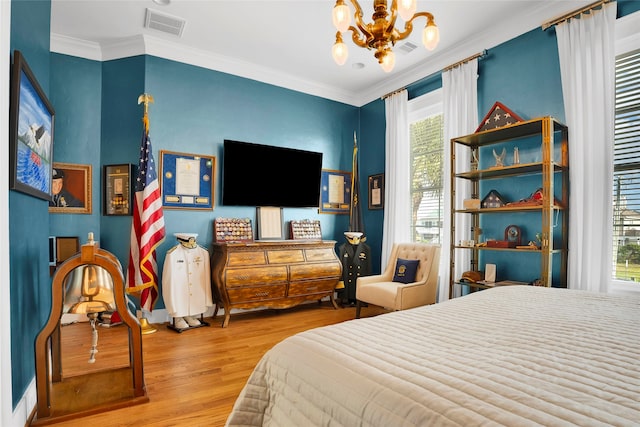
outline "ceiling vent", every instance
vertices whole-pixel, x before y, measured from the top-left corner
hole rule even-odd
[[[410,42],[407,42],[398,47],[398,50],[404,54],[407,54],[411,52],[417,48],[418,46]]]
[[[145,28],[148,28],[164,32],[176,36],[181,37],[186,21],[180,18],[155,11],[148,8],[146,9],[145,24]]]

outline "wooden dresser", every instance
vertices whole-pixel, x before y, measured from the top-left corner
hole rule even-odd
[[[258,307],[279,308],[288,308],[310,300],[318,300],[328,296],[334,307],[338,308],[334,298],[334,290],[341,277],[342,266],[335,253],[335,241],[319,241],[281,240],[279,241],[261,241],[242,243],[213,243],[211,268],[214,292],[220,304],[224,307],[225,315],[222,327],[228,326],[231,308],[241,308],[245,309]]]

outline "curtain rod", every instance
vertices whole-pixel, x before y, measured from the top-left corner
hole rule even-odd
[[[482,51],[462,60],[455,63],[446,67],[442,70],[443,72],[451,70],[457,67],[474,59],[483,57],[487,54],[487,50],[486,49]]]
[[[551,21],[546,22],[542,26],[543,31],[551,27],[577,16],[603,5],[609,2],[611,0],[600,0],[596,2],[584,7],[580,9],[566,14],[562,16]]]
[[[400,92],[406,89],[406,87],[403,87],[401,88],[386,94],[380,97],[382,98],[379,99],[383,100]]]
[[[472,60],[476,58],[480,58],[486,55],[487,54],[487,50],[483,50],[483,51],[469,57],[463,60],[449,66],[443,69],[442,71],[447,71],[456,67],[462,64]],[[400,92],[406,89],[406,87],[402,87],[402,88],[395,90],[380,97],[381,101]]]

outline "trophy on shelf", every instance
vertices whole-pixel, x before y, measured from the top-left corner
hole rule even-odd
[[[499,156],[496,152],[494,148],[493,151],[493,155],[496,161],[494,168],[499,168],[504,167],[504,162],[506,154],[506,150],[504,147],[500,155]]]
[[[472,158],[470,163],[471,171],[475,171],[478,170],[479,160],[477,156],[477,153],[474,149],[471,153],[471,158]]]

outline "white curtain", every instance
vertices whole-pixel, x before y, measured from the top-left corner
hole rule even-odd
[[[473,133],[478,126],[477,89],[477,78],[478,60],[474,59],[442,74],[443,88],[444,132],[445,145],[444,154],[444,218],[443,227],[444,233],[441,251],[440,276],[438,298],[439,303],[449,299],[450,265],[451,259],[450,246],[451,242],[450,233],[452,225],[451,220],[451,209],[456,208],[461,209],[464,198],[470,198],[470,183],[466,180],[458,180],[457,186],[455,206],[451,206],[451,148],[450,139],[456,137]],[[455,215],[456,239],[472,239],[470,215]],[[459,278],[465,270],[469,270],[470,252],[457,250],[456,254],[454,275]],[[456,171],[468,171],[470,167],[470,154],[468,149],[461,149],[456,151]]]
[[[606,292],[611,281],[612,269],[612,225],[613,211],[612,204],[615,90],[615,68],[614,33],[617,5],[613,2],[604,5],[601,10],[596,10],[577,19],[572,19],[556,26],[566,122],[569,129],[570,189],[569,224],[568,288]]]
[[[410,242],[411,238],[409,225],[411,221],[410,192],[410,151],[408,113],[408,94],[405,89],[385,98],[386,131],[385,187],[385,202],[381,259],[381,270],[386,267],[393,243]]]

